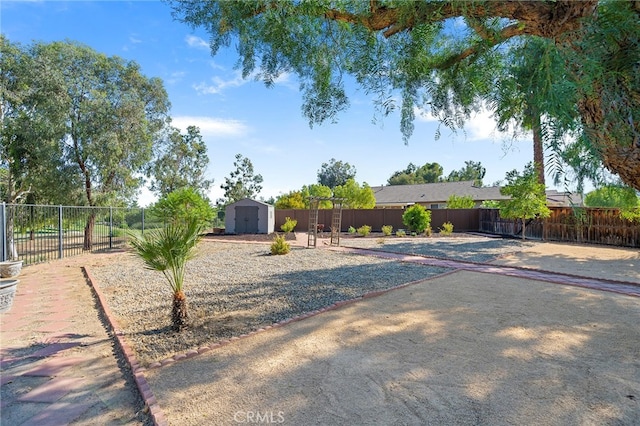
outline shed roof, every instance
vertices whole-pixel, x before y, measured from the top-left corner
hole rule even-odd
[[[228,205],[228,206],[232,206],[238,204],[258,204],[270,207],[272,207],[272,205],[264,202],[249,198],[244,198]]]

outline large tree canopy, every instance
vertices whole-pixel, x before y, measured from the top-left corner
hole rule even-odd
[[[392,176],[388,180],[388,185],[402,185],[419,184],[440,182],[442,180],[443,168],[439,163],[435,162],[431,163],[426,163],[419,167],[410,162],[405,170],[403,170],[394,172]]]
[[[35,48],[13,44],[3,36],[0,36],[0,116],[1,120],[0,137],[0,193],[2,200],[8,203],[24,202],[39,203],[53,202],[58,204],[78,202],[80,185],[76,185],[74,191],[74,176],[69,165],[65,164],[60,154],[65,127],[64,105],[65,99],[64,91],[53,77],[57,73],[45,59],[36,54]]]
[[[186,134],[181,134],[179,129],[169,127],[167,136],[156,149],[156,157],[150,165],[147,173],[151,180],[150,188],[161,197],[165,196],[177,190],[189,187],[194,189],[201,195],[205,195],[213,181],[204,178],[209,161],[206,145],[200,133],[200,129],[195,126],[188,126]]]
[[[323,163],[317,173],[318,179],[318,183],[331,189],[344,184],[350,179],[354,179],[357,172],[354,166],[350,165],[348,162],[338,161],[332,158],[329,163]]]
[[[554,135],[540,131],[545,143],[561,155],[569,151],[575,154],[565,161],[572,161],[586,153],[634,188],[640,189],[640,60],[640,1],[608,1],[586,0],[522,1],[496,0],[467,2],[434,0],[412,1],[357,0],[336,2],[259,0],[238,2],[199,0],[169,0],[178,18],[194,26],[202,26],[210,32],[212,52],[237,42],[243,76],[248,76],[258,67],[263,81],[270,86],[282,72],[294,72],[299,76],[304,99],[303,111],[312,125],[333,118],[348,105],[343,76],[349,73],[370,93],[375,96],[378,113],[387,114],[398,106],[401,114],[401,129],[405,139],[412,134],[415,108],[427,109],[445,125],[454,128],[460,127],[472,112],[494,99],[499,79],[510,78],[507,65],[524,52],[522,46],[533,37],[548,40],[561,59],[559,68],[550,68],[542,61],[535,65],[541,73],[532,83],[546,82],[552,94],[555,85],[562,84],[567,95],[545,111],[535,98],[527,106],[525,126],[536,126],[535,115],[548,117]],[[569,147],[561,143],[558,134],[574,137]],[[517,89],[520,95],[538,88],[527,85]],[[399,93],[400,106],[394,103]]]
[[[255,174],[253,165],[250,159],[242,156],[241,154],[236,154],[234,163],[235,170],[230,173],[230,176],[225,178],[225,183],[220,186],[225,191],[224,198],[217,200],[218,206],[224,206],[236,202],[245,198],[252,198],[258,195],[262,189],[263,177],[259,174]]]

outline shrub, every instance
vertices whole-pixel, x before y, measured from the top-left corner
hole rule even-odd
[[[215,213],[208,200],[198,193],[195,189],[187,187],[171,192],[159,200],[150,208],[152,216],[158,217],[162,221],[166,223],[175,222],[189,222],[194,219],[203,227],[208,226]]]
[[[287,233],[292,232],[295,228],[297,224],[297,220],[294,220],[289,217],[285,217],[285,223],[280,227],[283,232]]]
[[[392,234],[393,228],[391,225],[383,225],[381,228],[382,232],[384,236],[389,236]]]
[[[450,222],[445,222],[439,230],[441,235],[450,235],[453,233],[454,225]]]
[[[405,212],[402,217],[404,224],[409,227],[411,231],[418,233],[422,233],[426,228],[430,226],[431,220],[431,210],[426,210],[424,206],[416,204],[408,208]]]
[[[499,208],[500,206],[500,202],[496,200],[486,200],[482,202],[481,207],[484,208]]]
[[[406,235],[406,233],[404,229],[400,229],[396,231],[396,236],[401,237],[407,236]]]
[[[356,229],[352,226],[351,225],[348,229],[348,233],[350,234],[354,234],[356,233]]]
[[[459,196],[452,194],[447,201],[447,209],[470,209],[475,207],[475,202],[471,196]]]
[[[358,234],[364,237],[365,237],[371,233],[371,226],[367,225],[363,225],[357,229]]]
[[[433,233],[431,226],[428,226],[425,230],[424,232],[425,236],[430,237],[432,236],[432,231]]]
[[[284,235],[279,235],[277,234],[272,243],[270,247],[272,255],[282,255],[286,254],[290,252],[290,244],[286,240]]]

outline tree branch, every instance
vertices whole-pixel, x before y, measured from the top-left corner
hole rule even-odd
[[[482,49],[489,47],[492,47],[504,41],[509,38],[516,36],[521,35],[526,33],[525,29],[519,24],[513,24],[504,28],[497,37],[485,33],[486,38],[481,34],[479,34],[486,43],[480,43],[473,45],[459,53],[451,56],[444,61],[435,68],[439,69],[446,69],[470,56],[471,56],[477,53]]]

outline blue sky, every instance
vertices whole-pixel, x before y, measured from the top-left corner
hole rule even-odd
[[[137,61],[146,77],[158,77],[163,80],[172,105],[173,125],[184,130],[189,125],[199,126],[207,144],[210,161],[208,177],[215,180],[209,196],[213,202],[224,194],[220,186],[233,169],[234,156],[239,153],[251,160],[255,171],[264,177],[262,197],[267,198],[301,188],[305,184],[316,183],[320,166],[332,158],[350,163],[357,169],[356,181],[374,186],[384,184],[394,171],[405,169],[409,162],[419,165],[435,161],[443,166],[445,175],[464,166],[466,160],[480,161],[488,171],[483,183],[489,184],[503,179],[507,171],[523,168],[533,157],[531,136],[515,142],[496,132],[490,114],[481,114],[469,122],[464,132],[453,133],[443,128],[441,139],[435,140],[437,123],[428,117],[418,118],[408,146],[403,143],[399,127],[399,115],[389,115],[382,123],[372,124],[374,109],[372,99],[356,86],[347,87],[352,107],[339,115],[335,124],[328,123],[311,129],[301,113],[301,97],[295,75],[284,75],[272,89],[253,79],[243,80],[234,66],[238,58],[233,47],[211,56],[205,32],[173,20],[169,5],[158,1],[1,1],[0,6],[0,30],[12,42],[27,44],[37,41],[73,40],[83,43],[100,52]],[[143,191],[139,199],[141,206],[153,201],[148,191]]]

